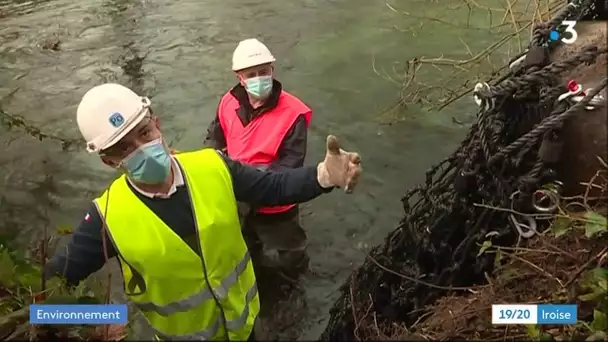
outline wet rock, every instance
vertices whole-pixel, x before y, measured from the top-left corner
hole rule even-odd
[[[564,183],[563,191],[565,196],[573,196],[582,193],[587,188],[579,183],[586,182],[590,181],[600,167],[600,163],[597,157],[601,157],[604,161],[608,160],[608,153],[606,149],[608,145],[607,136],[607,131],[606,108],[587,112],[569,121],[564,128],[564,150],[558,168],[558,172]],[[598,189],[591,189],[589,196],[597,196]]]
[[[588,182],[594,175],[600,166],[597,156],[601,157],[604,161],[608,161],[608,134],[607,127],[608,95],[604,90],[603,95],[606,100],[603,105],[594,110],[580,113],[565,123],[563,130],[564,148],[557,169],[559,177],[564,184],[564,195],[573,196],[585,191],[585,187],[579,183]],[[607,47],[607,30],[606,23],[600,22],[584,22],[577,25],[579,37],[575,43],[570,45],[562,45],[557,47],[552,57],[553,60],[559,60],[571,57],[576,54],[585,46],[594,45],[601,49]],[[586,89],[596,86],[608,73],[607,61],[605,55],[597,59],[595,64],[589,66],[582,65],[563,75],[562,80],[565,84],[570,80],[575,80]],[[595,196],[597,191],[593,189],[589,196]]]

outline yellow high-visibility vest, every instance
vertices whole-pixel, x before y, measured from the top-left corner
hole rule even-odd
[[[163,340],[247,340],[251,333],[260,308],[256,281],[249,253],[241,232],[231,176],[225,163],[214,149],[204,149],[200,151],[176,154],[175,158],[181,168],[189,195],[196,225],[196,231],[203,257],[199,256],[132,192],[124,176],[119,178],[94,202],[108,229],[110,238],[116,247],[124,279],[125,291],[130,299],[143,313],[158,337]]]

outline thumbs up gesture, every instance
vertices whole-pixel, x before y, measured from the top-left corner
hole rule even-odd
[[[332,135],[328,135],[326,145],[327,151],[324,161],[318,164],[318,181],[321,186],[325,188],[334,187],[344,188],[345,193],[351,193],[354,189],[358,182],[359,177],[362,171],[360,157],[358,153],[344,151],[340,147],[338,139]]]

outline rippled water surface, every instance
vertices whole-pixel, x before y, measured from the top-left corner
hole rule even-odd
[[[379,113],[397,101],[398,87],[375,74],[371,62],[390,71],[395,61],[403,61],[420,54],[463,53],[465,49],[457,38],[457,32],[441,26],[430,26],[413,36],[394,27],[416,26],[418,22],[390,11],[383,1],[371,0],[162,0],[158,1],[84,0],[10,1],[0,0],[0,97],[13,93],[3,101],[2,108],[9,113],[23,116],[47,132],[69,138],[79,138],[74,113],[80,97],[92,86],[107,81],[119,82],[151,97],[165,134],[177,149],[200,148],[207,124],[213,119],[219,97],[236,82],[230,68],[231,54],[238,40],[257,36],[268,45],[277,59],[278,77],[286,89],[300,97],[315,110],[310,132],[308,164],[316,163],[324,154],[324,140],[328,133],[337,134],[346,149],[360,151],[365,173],[356,195],[345,196],[337,191],[306,204],[303,210],[303,222],[309,234],[313,273],[302,281],[306,291],[306,305],[287,336],[299,335],[304,339],[316,338],[323,329],[329,308],[337,296],[338,287],[363,257],[360,247],[377,245],[398,222],[401,215],[400,198],[407,188],[421,180],[427,167],[450,153],[463,135],[463,128],[453,123],[450,111],[434,114],[408,109],[393,113],[401,119],[389,125],[380,122]],[[0,130],[5,152],[0,159],[4,177],[3,191],[20,214],[5,222],[23,227],[21,236],[26,240],[40,234],[40,223],[31,214],[33,205],[45,207],[52,226],[77,224],[90,200],[106,186],[114,173],[84,151],[62,153],[58,143],[25,138],[13,141],[15,134]],[[441,16],[450,15],[447,3],[401,0],[394,4],[410,11],[426,7],[428,12]],[[52,199],[57,204],[49,209],[49,203],[39,203],[37,184],[46,172]],[[481,34],[473,45],[486,46],[490,38]]]

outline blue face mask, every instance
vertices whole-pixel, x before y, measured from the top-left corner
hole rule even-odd
[[[245,80],[245,87],[248,93],[257,99],[265,99],[271,93],[273,86],[273,81],[272,76],[258,76],[260,77],[255,77]]]
[[[162,139],[158,139],[142,146],[128,157],[123,160],[122,165],[127,171],[130,177],[134,181],[149,184],[158,184],[163,182],[169,174],[171,169],[171,159],[162,142]]]

